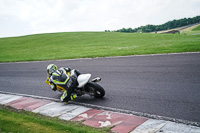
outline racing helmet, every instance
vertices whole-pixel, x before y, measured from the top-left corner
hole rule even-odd
[[[47,66],[47,73],[50,75],[52,75],[53,72],[57,70],[57,66],[55,64],[51,64]]]

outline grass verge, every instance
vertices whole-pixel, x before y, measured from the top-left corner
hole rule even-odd
[[[199,25],[193,29],[191,30],[194,31],[200,31],[200,25]]]
[[[197,25],[187,28],[183,30],[181,30],[181,34],[187,35],[191,35],[200,33],[200,24],[197,24]]]
[[[105,32],[68,32],[64,33],[59,33],[43,34],[33,35],[18,37],[4,38],[0,38],[0,62],[24,61],[47,60],[63,59],[95,57],[120,56],[130,55],[153,54],[167,53],[188,52],[193,52],[200,51],[200,39],[199,35],[168,34],[158,34],[136,33],[127,33]]]
[[[103,133],[109,132],[110,129],[109,128],[105,128],[99,129],[94,128],[81,124],[81,122],[78,122],[64,121],[57,118],[53,118],[30,112],[29,112],[22,110],[17,110],[7,106],[0,105],[0,132],[3,133],[11,132],[14,133],[100,133],[104,132]]]

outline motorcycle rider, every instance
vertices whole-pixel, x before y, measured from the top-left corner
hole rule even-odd
[[[77,70],[71,70],[70,68],[66,68],[62,67],[58,69],[57,70],[57,66],[54,64],[49,64],[47,67],[47,74],[48,72],[47,80],[51,84],[49,84],[52,90],[56,91],[57,89],[56,85],[58,85],[64,88],[66,90],[62,93],[64,94],[61,96],[60,100],[64,102],[69,102],[67,101],[72,100],[77,97],[77,96],[78,95],[73,93],[74,88],[78,85],[77,78],[80,74],[81,73]]]

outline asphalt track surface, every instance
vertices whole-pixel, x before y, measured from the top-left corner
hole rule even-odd
[[[52,91],[45,83],[46,77],[46,68],[48,64],[53,63],[60,67],[69,67],[78,69],[83,73],[91,73],[93,78],[99,76],[103,79],[99,84],[105,88],[106,94],[103,99],[98,99],[88,96],[83,96],[76,99],[75,101],[85,103],[134,111],[139,112],[185,120],[196,122],[200,122],[200,53],[193,53],[191,54],[181,54],[159,55],[136,56],[105,58],[84,59],[52,61],[10,63],[0,63],[0,91],[2,91],[40,96],[60,99],[61,93]]]

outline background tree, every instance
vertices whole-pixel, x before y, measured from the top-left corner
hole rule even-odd
[[[171,29],[175,28],[189,25],[197,23],[200,23],[200,16],[195,16],[197,17],[189,18],[185,18],[177,20],[174,19],[174,20],[166,22],[166,23],[159,25],[150,25],[150,24],[145,26],[141,26],[137,28],[133,29],[131,28],[127,28],[129,29],[124,28],[114,31],[117,32],[124,32],[128,33],[139,32],[153,32],[165,30]]]

